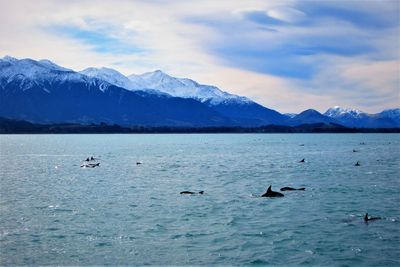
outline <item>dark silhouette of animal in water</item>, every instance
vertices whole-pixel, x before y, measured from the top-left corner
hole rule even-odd
[[[300,190],[304,191],[306,189],[304,188],[298,188],[298,189],[290,187],[284,187],[279,190],[281,191],[289,191]]]
[[[304,158],[300,161],[298,162],[302,163],[305,163],[305,159]]]
[[[81,165],[81,167],[86,168],[94,168],[99,166],[101,164],[99,163],[88,163],[90,164],[85,164]]]
[[[136,162],[136,165],[141,165],[142,163],[143,162],[140,161]]]
[[[353,166],[361,166],[358,160],[357,163]]]
[[[364,217],[364,222],[367,223],[368,223],[368,221],[378,220],[382,218],[380,217],[369,217],[367,212]]]
[[[188,191],[183,191],[179,193],[182,194],[188,194],[192,195],[193,194],[197,194],[196,192]],[[199,191],[198,194],[205,194],[204,193],[204,191]]]
[[[267,190],[261,197],[282,197],[285,196],[281,193],[277,192],[271,190],[271,185],[270,185]]]
[[[355,149],[353,149],[353,152],[359,152]]]

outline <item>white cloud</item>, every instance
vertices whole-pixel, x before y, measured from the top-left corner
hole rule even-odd
[[[305,19],[306,15],[305,13],[293,8],[287,7],[277,7],[279,8],[274,8],[267,11],[267,15],[274,18],[287,22],[291,23],[295,23],[303,21]]]

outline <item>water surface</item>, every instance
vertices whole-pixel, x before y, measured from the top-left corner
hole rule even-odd
[[[191,134],[134,135],[0,135],[0,265],[142,265],[146,264],[157,265],[283,265],[400,266],[400,178],[400,136],[395,134]],[[273,199],[259,197],[270,184],[276,192],[282,186],[306,187],[306,191],[284,192],[285,197]],[[100,167],[92,169],[79,168],[83,159],[92,155],[100,158]],[[365,224],[362,217],[367,212],[383,219]],[[204,195],[179,195],[182,190],[205,191]],[[353,166],[358,160],[362,166]],[[307,159],[305,163],[298,163],[303,158]]]

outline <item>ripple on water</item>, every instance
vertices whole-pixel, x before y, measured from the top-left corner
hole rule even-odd
[[[1,201],[0,234],[1,246],[0,265],[8,266],[23,265],[185,265],[236,265],[399,266],[399,195],[398,167],[400,163],[400,140],[397,135],[358,134],[354,135],[273,135],[182,135],[40,135],[0,136],[2,176],[0,190]],[[259,197],[271,183],[276,190],[284,186],[306,187],[306,192],[288,192],[281,199],[265,199]],[[91,154],[100,156],[103,168],[81,170],[80,166],[81,159]],[[203,190],[207,193],[202,196],[182,196],[177,193],[185,189]],[[367,211],[372,215],[384,218],[366,225],[362,217]],[[355,160],[353,151],[361,142],[365,144]],[[357,168],[353,166],[356,159],[365,164]],[[135,162],[140,160],[146,163],[137,167]],[[306,164],[297,163],[302,158],[306,158]],[[62,158],[62,162],[58,159],[60,155],[71,155]],[[15,155],[31,155],[20,157],[15,161]]]

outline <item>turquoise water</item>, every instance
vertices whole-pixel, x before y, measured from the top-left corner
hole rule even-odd
[[[0,265],[7,265],[203,265],[271,265],[400,266],[400,134],[212,134],[145,135],[0,135]],[[284,192],[285,197],[273,199],[259,197],[270,184],[275,191],[284,186],[306,187],[305,191]],[[99,157],[101,163],[98,168],[80,168],[83,159],[92,155]],[[363,219],[365,212],[383,219],[364,224]],[[204,195],[179,195],[182,190],[205,191]],[[353,166],[358,160],[362,166]],[[305,163],[298,163],[303,158],[307,159]]]

